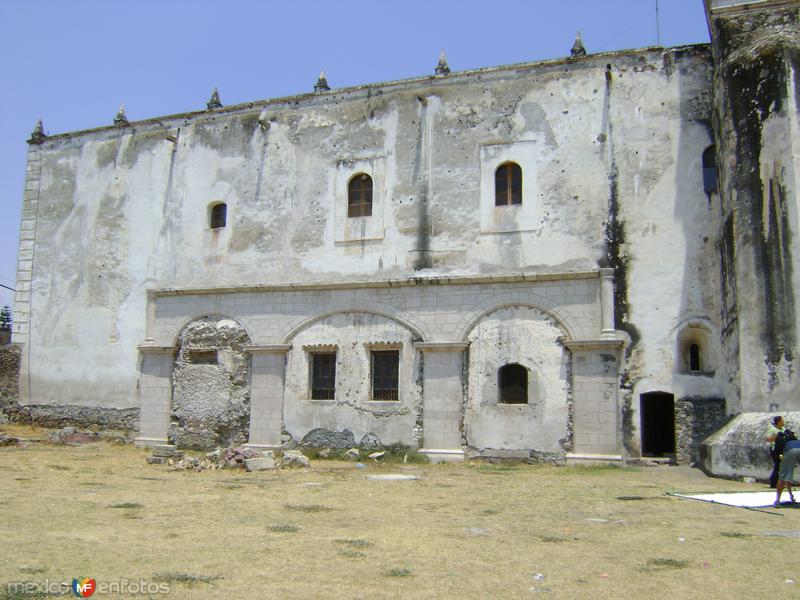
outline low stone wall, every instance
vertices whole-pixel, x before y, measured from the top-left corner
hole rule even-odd
[[[696,464],[699,460],[699,448],[702,441],[725,422],[726,418],[725,407],[725,400],[720,398],[682,398],[676,401],[675,410],[676,432],[676,463],[687,465]]]
[[[84,428],[90,426],[97,426],[103,429],[108,429],[138,431],[139,425],[139,408],[119,409],[114,409],[68,405],[34,405],[30,406],[13,403],[6,408],[9,419],[15,422],[27,424],[34,424],[41,427],[58,428],[69,426],[76,426]]]
[[[8,406],[16,402],[18,398],[18,383],[21,354],[21,346],[14,344],[8,344],[4,345],[0,345],[0,416],[6,412]]]
[[[768,444],[765,439],[771,419],[776,414],[783,415],[787,428],[800,432],[800,412],[762,412],[758,413],[742,413],[733,418],[704,440],[700,446],[699,465],[707,474],[729,478],[752,477],[766,481],[769,477],[772,467]]]

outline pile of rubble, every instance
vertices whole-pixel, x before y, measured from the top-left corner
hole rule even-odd
[[[7,446],[15,446],[20,443],[20,439],[15,437],[8,436],[4,433],[0,433],[0,447]]]
[[[174,470],[189,470],[198,471],[226,468],[243,468],[249,471],[255,471],[294,467],[307,468],[311,465],[309,459],[298,450],[285,450],[280,458],[276,458],[275,454],[272,450],[262,451],[240,446],[221,449],[217,449],[202,456],[185,456],[172,445],[162,445],[153,448],[153,453],[146,461],[151,464],[167,464]]]

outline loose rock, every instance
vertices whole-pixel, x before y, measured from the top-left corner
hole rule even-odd
[[[282,466],[284,467],[295,468],[306,468],[310,467],[310,462],[308,458],[299,451],[287,451],[283,453]]]
[[[380,438],[376,434],[369,432],[363,436],[359,445],[363,449],[368,451],[371,450],[379,450],[383,448]]]
[[[274,458],[263,457],[259,458],[245,459],[245,469],[249,472],[267,470],[276,469],[276,464]]]

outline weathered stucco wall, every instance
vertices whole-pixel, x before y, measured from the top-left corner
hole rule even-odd
[[[326,317],[326,310],[359,312],[364,283],[518,275],[548,277],[570,287],[570,274],[615,268],[617,325],[631,340],[623,381],[629,415],[635,415],[637,394],[650,389],[719,397],[724,368],[685,381],[679,377],[678,338],[684,323],[703,322],[712,333],[719,328],[711,201],[703,191],[701,157],[711,140],[709,122],[710,62],[706,46],[669,49],[649,49],[388,83],[256,103],[49,138],[31,147],[25,231],[35,231],[36,247],[29,294],[16,305],[20,325],[14,339],[30,345],[30,401],[36,405],[136,408],[139,365],[137,345],[146,340],[171,347],[184,324],[210,313],[239,320],[255,344],[280,344],[302,329],[303,321],[286,323],[288,330],[273,329],[285,316]],[[533,430],[479,410],[470,416],[475,446],[502,447],[512,443],[489,431],[500,424],[518,444],[549,431],[537,444],[547,451],[560,448],[569,428],[563,352],[548,327],[531,332],[547,342],[528,359],[543,362],[548,417]],[[406,293],[389,313],[409,316],[408,329],[426,340],[460,341],[503,285],[484,279],[457,287],[461,303],[442,320],[434,286],[420,286],[421,301]],[[294,398],[301,398],[300,352],[294,341],[287,372],[286,425],[294,435],[344,418],[360,431],[409,440],[415,437],[417,391],[402,401],[407,414],[384,419],[352,406],[336,404],[309,415]],[[573,340],[599,337],[597,290],[585,288],[558,304],[561,323]],[[492,177],[498,165],[511,159],[523,167],[523,205],[495,207]],[[362,171],[374,180],[373,216],[347,219],[347,181]],[[331,343],[351,343],[368,333],[317,324],[313,335],[334,332]],[[259,293],[290,284],[318,285],[319,290],[299,295],[283,291],[266,305]],[[209,228],[210,206],[227,203],[227,227]],[[506,302],[547,312],[554,306],[548,291],[530,302]],[[179,294],[148,299],[148,290],[205,290],[202,298]],[[351,285],[353,294],[334,303],[326,287]],[[394,293],[388,290],[367,294],[376,314],[387,314],[380,295]],[[417,357],[403,354],[403,367],[413,382]],[[241,289],[209,304],[216,287]],[[629,417],[629,437],[635,438],[636,417]],[[445,337],[463,319],[464,329]]]

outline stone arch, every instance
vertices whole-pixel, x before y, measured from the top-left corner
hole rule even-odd
[[[470,446],[480,449],[519,450],[533,450],[546,454],[558,454],[563,452],[562,444],[570,435],[570,396],[569,392],[571,355],[563,345],[564,327],[550,314],[537,307],[515,304],[502,306],[483,314],[466,335],[465,340],[469,345],[467,372],[467,396],[464,414],[465,435]],[[505,365],[518,365],[527,371],[527,397],[524,403],[501,403],[498,373]]]
[[[400,314],[392,307],[378,303],[356,305],[346,304],[329,305],[319,312],[311,316],[306,316],[296,319],[283,329],[277,336],[281,344],[290,344],[292,340],[298,333],[320,321],[337,314],[350,313],[363,313],[376,315],[394,321],[410,330],[418,339],[414,341],[426,341],[430,340],[430,334],[426,325],[417,319]]]
[[[172,394],[168,439],[177,445],[184,447],[202,448],[237,445],[247,441],[250,417],[249,357],[245,348],[251,344],[250,336],[237,320],[221,315],[204,315],[187,323],[181,328],[175,343],[176,351],[171,380]]]
[[[370,310],[350,307],[346,310],[324,311],[295,325],[284,339],[292,346],[287,354],[283,403],[284,428],[295,440],[301,440],[318,428],[333,431],[345,428],[354,435],[356,441],[366,436],[375,436],[385,444],[418,445],[421,426],[422,392],[420,377],[421,355],[413,345],[421,335],[416,329],[396,318]],[[396,396],[391,398],[375,396],[376,384],[374,365],[375,354],[396,353]],[[333,393],[319,398],[314,393],[316,361],[314,357],[327,354],[327,361],[333,360],[333,371],[328,362],[325,378]]]
[[[456,339],[460,341],[467,341],[467,338],[476,325],[484,318],[492,313],[505,308],[522,307],[536,310],[546,315],[554,320],[564,332],[568,341],[574,339],[574,333],[579,327],[572,317],[562,315],[552,301],[546,297],[531,293],[511,292],[496,295],[479,304],[476,308],[463,317],[456,327],[457,334]]]
[[[177,325],[165,327],[160,333],[158,337],[167,345],[177,346],[181,335],[187,326],[196,321],[208,318],[226,319],[234,321],[244,330],[250,340],[254,343],[255,339],[252,333],[253,328],[247,319],[240,317],[232,317],[231,314],[236,314],[237,310],[229,310],[218,305],[214,310],[196,313],[191,316],[183,318]]]

